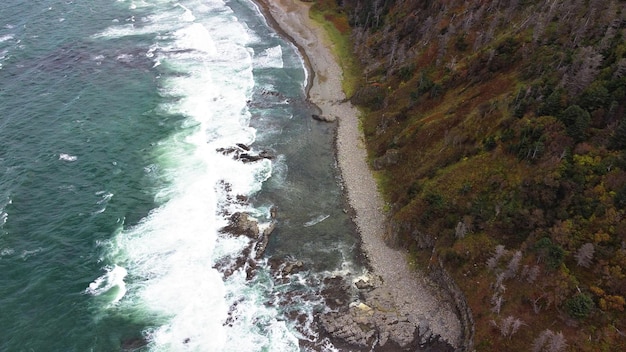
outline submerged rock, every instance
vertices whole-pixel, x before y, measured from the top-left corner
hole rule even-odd
[[[123,340],[121,343],[121,350],[124,351],[135,351],[140,349],[148,345],[148,341],[143,337],[133,337]]]

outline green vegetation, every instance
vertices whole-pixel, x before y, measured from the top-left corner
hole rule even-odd
[[[311,9],[311,18],[322,25],[329,37],[332,49],[342,67],[344,76],[342,84],[343,88],[347,95],[353,95],[359,83],[362,72],[361,66],[356,58],[353,54],[353,44],[351,38],[351,28],[348,23],[348,17],[336,4],[334,0],[321,0],[315,2]]]
[[[462,287],[474,315],[476,326],[475,346],[478,351],[505,350],[509,351],[550,350],[605,351],[626,350],[626,209],[626,4],[622,1],[472,1],[318,0],[315,17],[333,24],[333,43],[343,43],[337,54],[344,60],[356,56],[360,65],[350,64],[350,79],[352,102],[364,107],[363,129],[372,164],[392,149],[402,163],[382,164],[376,175],[389,207],[395,245],[409,249],[417,266],[426,267],[434,252]]]
[[[591,313],[594,307],[594,303],[590,296],[581,293],[567,300],[565,304],[568,314],[573,317],[579,319],[583,319],[588,317]]]

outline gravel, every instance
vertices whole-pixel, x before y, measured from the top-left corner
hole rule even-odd
[[[348,199],[355,213],[354,219],[362,240],[362,248],[373,269],[373,275],[379,275],[384,281],[383,287],[390,292],[400,310],[407,315],[425,317],[432,332],[439,335],[453,346],[458,346],[461,333],[460,323],[450,304],[442,298],[438,288],[421,273],[410,268],[408,264],[406,252],[388,247],[383,240],[385,219],[382,200],[372,173],[366,161],[367,154],[362,134],[359,128],[359,111],[345,97],[341,84],[343,73],[330,49],[332,45],[323,29],[309,18],[308,13],[311,4],[295,0],[258,0],[270,21],[275,23],[283,33],[299,47],[312,71],[309,76],[313,78],[309,93],[309,99],[321,109],[323,115],[336,117],[338,121],[337,144],[337,156]]]

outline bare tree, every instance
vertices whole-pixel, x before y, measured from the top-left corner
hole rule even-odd
[[[491,302],[492,306],[491,311],[496,314],[499,314],[501,310],[504,300],[501,294],[497,292],[492,295]]]
[[[618,61],[616,70],[614,73],[614,77],[616,78],[620,78],[626,75],[626,58],[622,58]]]
[[[459,221],[457,225],[455,230],[455,234],[457,238],[464,238],[468,231],[468,228],[464,221]]]
[[[493,256],[487,260],[487,266],[489,270],[494,270],[496,267],[500,258],[507,252],[504,245],[497,245]]]
[[[522,257],[522,252],[518,249],[514,254],[509,263],[505,272],[505,277],[508,278],[513,278],[517,275]]]
[[[532,347],[532,352],[560,352],[564,350],[567,346],[566,341],[562,333],[563,332],[555,333],[549,329],[545,329],[534,341]]]
[[[491,320],[491,324],[498,329],[503,337],[507,337],[510,339],[519,329],[524,323],[523,321],[510,315],[502,320],[501,319],[499,323],[494,320]]]
[[[593,244],[591,243],[584,243],[579,249],[575,255],[576,261],[577,261],[577,265],[587,268],[590,266],[592,261],[595,249]]]
[[[550,352],[560,352],[564,350],[567,346],[566,341],[562,332],[561,332],[554,334],[550,342],[549,349]]]
[[[526,280],[528,283],[532,283],[537,279],[540,270],[538,265],[533,265],[530,269],[527,275]]]
[[[562,83],[572,96],[576,96],[582,92],[587,86],[595,80],[600,71],[600,68],[604,57],[592,47],[588,46],[580,49],[577,54],[575,59],[568,73],[564,75]]]

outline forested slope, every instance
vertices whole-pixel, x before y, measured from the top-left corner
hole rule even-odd
[[[541,351],[626,351],[626,216],[626,2],[614,0],[485,0],[481,1],[317,0],[315,8],[341,32],[350,35],[364,75],[351,100],[366,112],[362,122],[369,154],[388,205],[389,227],[386,235],[389,244],[409,249],[418,266],[425,268],[432,261],[441,260],[464,291],[476,320],[476,350]]]

